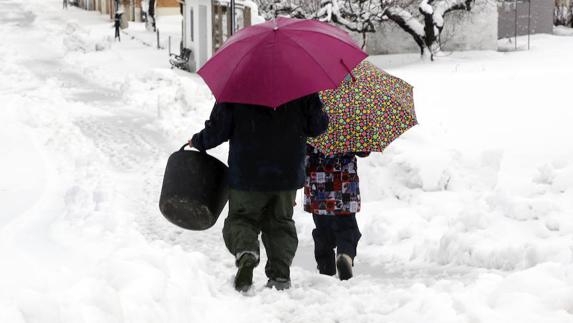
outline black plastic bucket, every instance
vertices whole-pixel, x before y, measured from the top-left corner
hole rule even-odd
[[[228,199],[228,167],[216,158],[207,154],[196,151],[184,150],[186,144],[180,150],[173,153],[168,160],[165,171],[159,205],[160,210],[164,217],[177,226],[191,230],[206,230],[215,224]]]

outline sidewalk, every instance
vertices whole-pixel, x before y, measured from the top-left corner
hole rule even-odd
[[[143,44],[150,47],[164,49],[169,51],[169,38],[171,38],[171,48],[170,52],[178,54],[182,37],[181,27],[182,21],[182,15],[177,15],[173,16],[161,16],[157,17],[156,25],[159,35],[159,45],[158,40],[157,33],[146,30],[144,22],[134,22],[130,21],[127,29],[122,30],[122,35],[125,35],[139,41]]]

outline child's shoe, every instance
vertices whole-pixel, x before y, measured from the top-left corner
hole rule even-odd
[[[329,257],[324,257],[320,259],[317,259],[317,268],[320,274],[325,275],[334,276],[336,273],[336,267],[334,254],[333,254]]]
[[[337,257],[336,262],[336,266],[338,271],[338,275],[340,280],[346,280],[351,279],[353,275],[352,270],[353,262],[351,257],[345,254],[339,254]]]

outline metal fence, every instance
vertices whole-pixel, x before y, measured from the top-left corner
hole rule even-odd
[[[498,6],[498,38],[505,38],[539,33],[552,33],[553,29],[554,0],[525,0],[513,1],[509,0],[500,2]]]

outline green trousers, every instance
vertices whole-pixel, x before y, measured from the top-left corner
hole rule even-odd
[[[296,196],[296,190],[290,191],[262,192],[239,191],[231,189],[229,199],[229,214],[224,223],[223,234],[225,243],[230,252],[238,259],[243,253],[252,253],[258,257],[260,253],[258,235],[262,232],[262,239],[268,259],[265,268],[265,273],[270,279],[283,278],[290,279],[290,269],[298,244],[298,240],[295,225],[293,219],[293,206]]]

